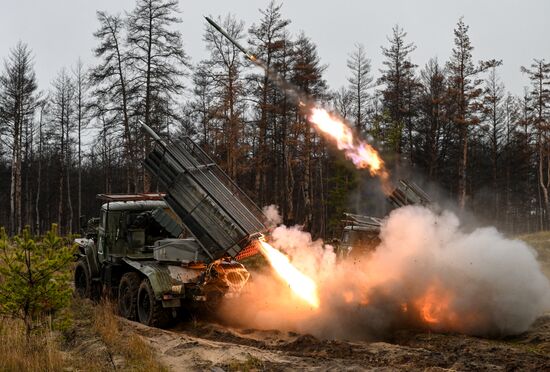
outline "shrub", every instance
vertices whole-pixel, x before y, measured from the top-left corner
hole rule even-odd
[[[63,317],[55,317],[66,308],[71,298],[70,271],[70,264],[73,260],[75,247],[67,238],[60,237],[57,233],[57,226],[53,224],[51,230],[41,238],[32,237],[27,227],[20,235],[9,239],[4,229],[0,229],[0,315],[23,320],[27,337],[36,327],[46,323],[53,327],[56,321]]]

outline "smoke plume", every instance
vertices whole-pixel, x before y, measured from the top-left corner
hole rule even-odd
[[[425,207],[410,206],[394,210],[384,222],[380,235],[381,243],[375,251],[363,257],[338,262],[332,247],[319,240],[313,241],[310,235],[296,227],[279,226],[273,231],[271,244],[290,256],[294,265],[318,283],[321,306],[314,310],[298,298],[267,268],[260,272],[253,272],[249,288],[240,300],[225,303],[220,314],[228,321],[236,325],[264,329],[282,329],[310,333],[320,337],[359,339],[382,338],[393,330],[411,327],[443,332],[459,332],[464,334],[494,336],[516,334],[526,330],[534,320],[550,307],[550,282],[542,273],[534,250],[522,241],[507,239],[494,228],[480,228],[468,233],[461,231],[458,218],[451,212],[435,213]]]
[[[279,213],[278,206],[274,205],[271,205],[263,207],[262,211],[263,213],[266,217],[266,222],[269,228],[270,227],[274,227],[282,223],[282,218]]]

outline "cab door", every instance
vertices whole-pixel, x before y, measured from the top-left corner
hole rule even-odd
[[[100,219],[98,231],[98,236],[97,247],[98,255],[100,262],[106,261],[108,253],[106,247],[106,235],[107,217],[107,213],[105,210],[101,210],[100,215]]]

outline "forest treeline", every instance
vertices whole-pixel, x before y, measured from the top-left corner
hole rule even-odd
[[[135,8],[122,15],[97,12],[95,63],[87,67],[80,61],[61,68],[50,86],[38,87],[33,65],[41,60],[25,42],[20,42],[5,54],[0,82],[0,223],[16,234],[27,224],[36,233],[46,231],[52,222],[59,223],[63,233],[78,231],[80,215],[94,216],[99,211],[95,194],[156,191],[156,182],[145,173],[140,163],[153,144],[138,124],[143,121],[167,139],[189,134],[260,205],[277,204],[286,223],[302,224],[316,236],[332,237],[345,210],[368,214],[369,201],[359,191],[371,176],[352,168],[333,146],[314,132],[300,108],[271,82],[266,72],[252,66],[222,35],[207,25],[202,38],[210,55],[194,64],[184,50],[177,0],[137,0]],[[314,41],[303,33],[292,34],[280,3],[270,2],[250,27],[231,15],[215,19],[227,32],[290,82],[350,122],[357,132],[380,149],[394,177],[411,174],[439,187],[444,196],[511,234],[550,228],[550,63],[542,59],[527,61],[521,71],[528,87],[520,97],[507,91],[498,74],[504,60],[476,61],[465,20],[457,20],[449,61],[433,59],[420,66],[412,59],[415,44],[398,25],[391,30],[383,47],[356,45],[347,57],[347,85],[331,91],[324,77],[326,66],[320,58]],[[373,71],[369,56],[381,52],[384,58],[382,69]]]

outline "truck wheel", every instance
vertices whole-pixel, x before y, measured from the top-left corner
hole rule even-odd
[[[74,277],[75,293],[78,297],[83,298],[91,298],[92,287],[91,278],[87,264],[84,259],[79,259],[74,271]]]
[[[219,310],[223,297],[223,292],[222,292],[218,290],[213,290],[207,293],[206,294],[206,302],[204,303],[205,307],[205,311],[210,314],[215,315],[218,310]]]
[[[171,319],[170,318],[171,313],[167,309],[163,308],[161,301],[155,299],[155,295],[149,280],[146,277],[141,283],[138,293],[138,298],[137,309],[139,321],[143,324],[155,327],[162,327],[167,326]]]
[[[119,284],[118,293],[118,309],[121,316],[131,320],[136,320],[136,312],[138,292],[139,287],[140,283],[140,278],[138,274],[134,272],[126,272],[122,277]]]

